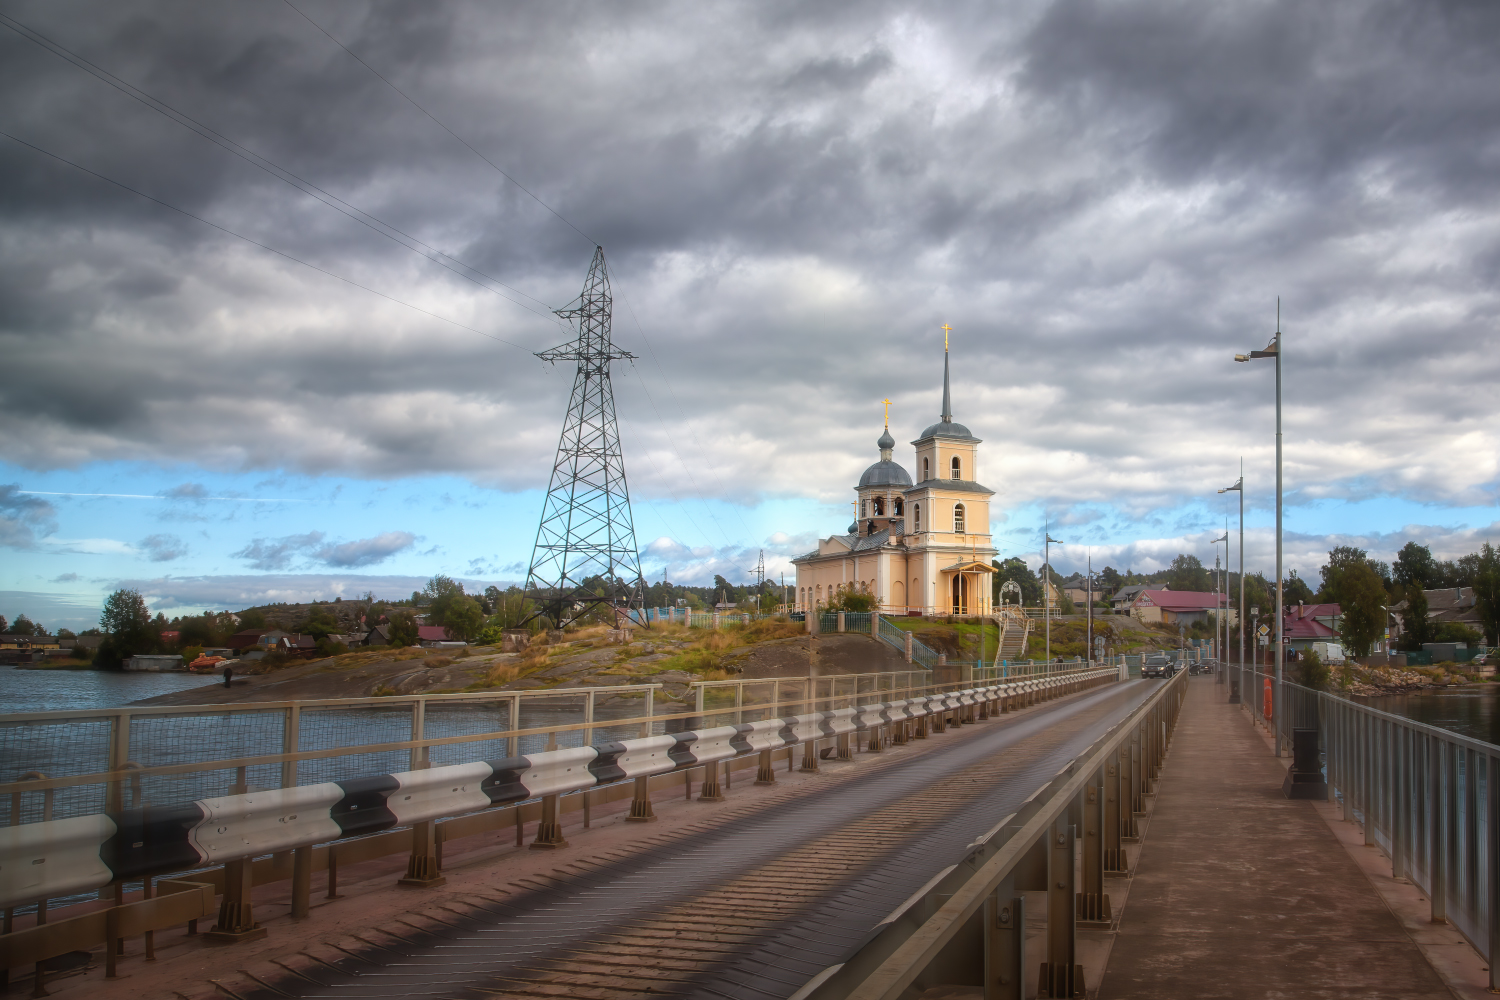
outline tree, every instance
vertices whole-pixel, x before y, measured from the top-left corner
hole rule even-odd
[[[249,609],[239,613],[239,630],[247,630],[262,629],[267,627],[267,620],[264,613],[258,609]]]
[[[1038,578],[1020,557],[1012,557],[1002,561],[992,559],[992,565],[997,571],[992,577],[992,600],[995,605],[1000,604],[1000,587],[1006,582],[1015,582],[1021,591],[1021,598],[1023,606],[1040,606],[1043,589]]]
[[[1320,569],[1321,583],[1317,599],[1322,602],[1343,604],[1341,580],[1355,567],[1362,566],[1368,567],[1368,555],[1366,551],[1352,546],[1339,546],[1328,553],[1328,562]]]
[[[484,614],[480,601],[472,597],[461,597],[450,602],[445,610],[443,623],[451,637],[467,641],[477,635],[484,626]]]
[[[106,600],[99,619],[100,625],[104,632],[111,635],[123,634],[137,630],[145,631],[151,620],[149,609],[139,591],[132,589],[115,590]]]
[[[1283,605],[1289,607],[1298,603],[1314,603],[1316,599],[1311,589],[1299,576],[1295,570],[1289,570],[1289,575],[1283,587]]]
[[[159,643],[159,629],[153,632],[153,624],[147,604],[139,592],[133,589],[118,589],[107,598],[99,618],[100,626],[108,637],[101,643],[95,662],[99,665],[117,667],[127,657],[154,651]]]
[[[1432,628],[1428,616],[1428,603],[1424,589],[1416,583],[1408,592],[1407,605],[1403,619],[1402,648],[1411,651],[1420,651],[1425,642],[1431,641]]]
[[[38,625],[30,620],[23,612],[12,622],[7,630],[9,634],[29,636],[40,634],[45,634]]]
[[[391,613],[388,631],[388,640],[389,646],[398,648],[415,645],[418,641],[419,635],[415,620],[409,612],[402,611]]]
[[[1212,586],[1209,573],[1195,555],[1179,553],[1173,560],[1168,571],[1168,587],[1173,590],[1182,591],[1202,592],[1210,590]]]
[[[1392,568],[1392,573],[1396,582],[1407,588],[1415,587],[1425,588],[1434,582],[1438,568],[1429,548],[1414,541],[1408,541],[1399,552]]]
[[[1121,574],[1112,567],[1108,566],[1095,575],[1098,589],[1104,592],[1106,596],[1111,595],[1125,585]]]
[[[308,618],[296,627],[297,632],[311,635],[317,640],[321,640],[332,634],[340,633],[341,628],[337,620],[327,609],[316,606],[310,609]]]
[[[1500,554],[1486,541],[1482,546],[1479,555],[1479,567],[1473,582],[1476,608],[1488,645],[1495,646],[1500,635]]]
[[[1387,597],[1382,580],[1366,559],[1338,572],[1338,602],[1342,608],[1341,641],[1351,655],[1361,657],[1369,655],[1374,644],[1384,633],[1387,614],[1384,607]]]
[[[3,615],[0,615],[0,632],[5,632],[8,628],[8,623],[6,619]]]

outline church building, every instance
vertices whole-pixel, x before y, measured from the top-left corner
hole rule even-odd
[[[845,591],[874,594],[878,609],[887,614],[966,615],[991,613],[991,561],[997,553],[991,544],[989,506],[993,491],[978,483],[978,439],[952,418],[948,354],[945,348],[941,419],[914,440],[916,480],[892,457],[895,444],[887,426],[877,443],[881,459],[863,473],[856,488],[858,517],[845,533],[820,540],[817,550],[793,559],[797,575],[797,610],[809,610],[835,603]]]

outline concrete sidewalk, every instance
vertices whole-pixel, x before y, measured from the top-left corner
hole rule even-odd
[[[1098,997],[1102,998],[1219,998],[1342,997],[1452,1000],[1453,995],[1310,801],[1287,801],[1280,791],[1287,761],[1278,761],[1238,707],[1223,704],[1224,692],[1206,677],[1193,679],[1158,787],[1150,837],[1144,844]]]

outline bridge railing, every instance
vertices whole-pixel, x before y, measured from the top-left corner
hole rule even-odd
[[[566,725],[557,738],[560,746],[584,745],[597,735],[607,739],[637,735],[639,718],[653,716],[657,683],[613,686],[188,706],[158,706],[0,715],[0,780],[35,772],[54,779],[128,770],[128,780],[104,783],[83,781],[57,786],[51,805],[55,819],[92,814],[133,801],[182,801],[221,795],[232,786],[275,788],[337,780],[413,766],[419,757],[403,741],[426,741],[428,763],[439,765],[486,757],[512,756],[543,750],[554,724]],[[0,827],[35,820],[39,803],[0,794]],[[241,759],[331,750],[337,754],[240,764]],[[489,733],[475,744],[449,741]],[[187,771],[161,771],[168,765],[192,765]],[[401,742],[400,749],[368,749]]]
[[[85,915],[0,935],[0,969],[43,960],[78,947],[78,941],[121,937],[205,916],[202,900],[224,893],[217,932],[235,941],[256,930],[248,904],[252,884],[290,877],[294,915],[306,913],[312,871],[328,870],[329,895],[335,894],[337,866],[410,850],[405,882],[422,886],[440,882],[442,842],[514,824],[519,847],[524,823],[535,821],[538,844],[560,847],[564,794],[580,802],[587,826],[593,789],[634,788],[630,818],[651,818],[650,778],[702,772],[703,798],[719,798],[720,767],[740,758],[771,781],[772,755],[803,747],[803,769],[817,770],[818,743],[828,741],[847,757],[855,736],[872,751],[944,726],[1115,680],[1115,671],[1095,669],[995,682],[928,685],[928,695],[893,700],[876,692],[856,706],[808,713],[799,702],[780,705],[796,713],[733,726],[706,727],[704,715],[695,711],[608,720],[611,728],[634,727],[631,737],[599,740],[601,720],[213,760],[205,764],[179,763],[0,783],[19,825],[0,828],[0,906],[45,915],[48,900],[79,901],[82,893],[112,885],[116,904],[107,917]],[[168,778],[233,769],[240,779],[223,794],[193,800],[148,798],[128,792],[136,779]],[[310,763],[343,757],[370,760],[388,752],[409,755],[410,769],[297,785]],[[61,820],[51,810],[59,790],[102,785],[121,806]],[[128,887],[185,872],[190,881],[175,880],[172,897],[123,904]],[[474,750],[532,736],[546,736],[548,750],[485,760]],[[258,769],[295,767],[288,787],[253,790],[246,779]],[[447,747],[464,763],[432,767],[433,751]],[[595,743],[561,747],[566,734],[597,737]]]
[[[791,1000],[896,1000],[946,986],[981,987],[986,997],[1083,996],[1087,994],[1076,950],[1076,925],[1082,921],[1107,926],[1111,919],[1105,875],[1129,873],[1122,842],[1139,834],[1135,816],[1144,812],[1144,795],[1153,791],[1186,690],[1187,675],[1181,672],[1155,690],[1145,702],[1027,798],[1019,810],[971,843],[962,856],[877,924],[872,934],[835,964],[814,975]],[[1048,932],[1041,955],[1027,955],[1027,892],[1046,892]]]
[[[1342,693],[1315,690],[1284,680],[1281,686],[1283,708],[1279,738],[1294,747],[1297,730],[1314,730],[1331,799],[1340,803],[1344,820],[1362,824],[1365,845],[1378,845],[1391,861],[1393,878],[1407,878],[1427,896],[1433,922],[1450,922],[1488,963],[1491,990],[1500,989],[1500,892],[1494,882],[1500,873],[1500,746],[1374,708]],[[1242,670],[1242,699],[1253,719],[1270,730],[1272,722],[1265,711],[1266,684],[1276,687],[1274,676],[1248,664]]]

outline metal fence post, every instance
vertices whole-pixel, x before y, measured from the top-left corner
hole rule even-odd
[[[1430,880],[1429,897],[1431,904],[1431,922],[1446,923],[1446,906],[1449,836],[1448,809],[1451,798],[1451,788],[1448,781],[1451,769],[1448,760],[1450,749],[1446,741],[1429,734],[1429,780],[1432,798],[1430,814],[1429,863]]]
[[[1486,960],[1488,965],[1489,987],[1492,993],[1500,989],[1500,970],[1496,970],[1495,959],[1500,956],[1500,792],[1495,785],[1500,778],[1500,757],[1486,754],[1486,853],[1488,880],[1486,886],[1488,893],[1487,901],[1488,933]]]
[[[1374,756],[1376,740],[1374,732],[1374,720],[1366,715],[1362,726],[1361,767],[1362,774],[1360,804],[1364,822],[1363,831],[1363,843],[1367,846],[1376,846],[1375,825],[1376,810],[1374,800],[1375,765]]]
[[[1064,814],[1053,824],[1047,856],[1048,882],[1047,944],[1046,959],[1040,970],[1038,997],[1063,998],[1085,995],[1082,965],[1076,964],[1075,839],[1075,829]]]
[[[984,910],[984,959],[985,971],[984,1000],[1025,1000],[1026,993],[1024,977],[1027,964],[1025,956],[1026,923],[1025,916],[1025,897],[1014,892],[1013,880],[1008,880],[986,899]]]
[[[1391,833],[1392,845],[1391,858],[1393,878],[1397,879],[1406,878],[1406,854],[1410,849],[1409,829],[1410,825],[1409,791],[1410,779],[1408,743],[1410,734],[1406,726],[1398,726],[1394,732],[1395,742],[1394,752],[1395,770],[1392,792],[1393,824]]]

